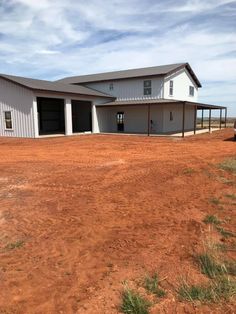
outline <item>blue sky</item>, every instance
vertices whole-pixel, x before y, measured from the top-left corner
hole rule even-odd
[[[100,72],[181,62],[189,62],[202,83],[203,87],[200,91],[199,101],[215,104],[228,105],[229,115],[236,116],[236,1],[224,0],[144,0],[92,0],[86,1],[64,0],[0,0],[0,72],[37,78],[52,80],[67,76]]]

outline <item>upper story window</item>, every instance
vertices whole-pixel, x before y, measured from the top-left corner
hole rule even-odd
[[[12,115],[11,111],[6,111],[4,113],[5,123],[5,127],[6,129],[10,129],[14,128],[12,126]]]
[[[170,80],[169,85],[169,95],[172,96],[173,96],[173,80]]]
[[[114,87],[113,83],[110,83],[109,86],[109,90],[113,90],[114,88]]]
[[[152,93],[152,81],[150,80],[146,80],[143,82],[144,90],[144,95],[151,95]]]
[[[194,87],[193,86],[189,86],[189,94],[190,96],[194,96]]]

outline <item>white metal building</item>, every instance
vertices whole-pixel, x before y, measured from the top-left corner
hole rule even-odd
[[[224,108],[226,120],[226,108],[222,107],[198,103],[198,89],[202,86],[188,63],[182,63],[162,66],[105,73],[71,77],[54,82],[26,78],[8,75],[0,75],[0,136],[25,137],[36,138],[46,135],[54,135],[63,134],[67,135],[78,134],[85,132],[98,133],[118,133],[167,134],[181,131],[183,136],[185,132],[191,130],[196,131],[196,122],[197,110],[209,110],[209,130],[211,118],[211,110],[218,109],[222,119],[222,112]]]

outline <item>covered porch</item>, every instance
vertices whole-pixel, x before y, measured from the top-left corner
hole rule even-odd
[[[137,134],[151,136],[181,136],[183,137],[191,135],[214,131],[226,127],[227,115],[227,108],[222,106],[185,101],[165,99],[144,99],[140,100],[115,101],[108,103],[99,105],[96,107],[98,119],[98,124],[100,124],[100,133],[108,133]],[[219,113],[219,123],[212,125],[212,115],[213,111]],[[197,118],[199,113],[201,114],[201,118]],[[208,114],[206,119],[206,113]]]

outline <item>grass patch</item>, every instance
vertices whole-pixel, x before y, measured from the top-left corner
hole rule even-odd
[[[212,289],[211,288],[207,286],[197,285],[189,285],[189,284],[185,282],[181,284],[177,292],[180,300],[184,300],[192,302],[197,301],[203,302],[203,303],[207,302],[211,302],[213,299]]]
[[[223,299],[227,301],[236,295],[236,281],[232,280],[227,277],[223,276],[214,280],[211,284],[203,286],[204,285],[189,285],[189,284],[185,282],[179,287],[178,292],[178,293],[180,300],[184,300],[192,302],[199,301],[203,303],[214,302],[216,302],[222,299]]]
[[[151,303],[139,294],[128,288],[125,288],[125,289],[122,296],[122,304],[120,309],[123,313],[128,314],[149,314],[149,308],[151,307]]]
[[[236,251],[236,243],[232,243],[227,245],[224,243],[218,243],[216,244],[215,245],[216,249],[221,250],[223,252],[232,251]]]
[[[5,246],[5,249],[10,250],[11,250],[15,249],[20,248],[24,245],[24,241],[20,240],[18,240],[18,241],[10,243]]]
[[[230,158],[223,161],[223,162],[219,164],[219,167],[222,169],[232,173],[236,173],[236,158]]]
[[[199,265],[202,273],[206,275],[210,278],[215,278],[219,276],[223,275],[227,273],[227,270],[224,264],[219,264],[215,261],[214,257],[207,253],[205,253],[197,256],[196,258]]]
[[[221,227],[217,226],[216,228],[219,233],[224,237],[226,238],[231,237],[235,237],[235,234],[233,232],[226,230]]]
[[[158,297],[164,297],[166,294],[164,290],[159,287],[159,281],[157,273],[156,273],[152,276],[146,276],[145,280],[144,281],[144,288],[149,292],[157,296]]]
[[[224,261],[224,264],[226,268],[228,274],[234,276],[236,276],[236,262],[231,260],[232,261]]]
[[[236,200],[236,194],[227,194],[224,196],[233,200]]]
[[[220,200],[218,198],[212,197],[214,198],[210,198],[209,202],[210,200],[210,204],[211,203],[215,205],[219,205],[220,204]]]
[[[191,174],[195,172],[196,171],[192,168],[187,168],[183,170],[183,174]]]
[[[234,181],[223,177],[218,177],[218,181],[222,182],[224,184],[230,185],[230,186],[234,185]]]
[[[221,222],[216,216],[212,215],[207,215],[203,220],[204,223],[209,224],[219,225]]]
[[[216,300],[223,299],[227,301],[236,295],[236,281],[234,280],[232,280],[228,277],[223,276],[223,277],[218,278],[217,280],[213,282],[212,286],[212,290],[214,294],[214,299]]]

